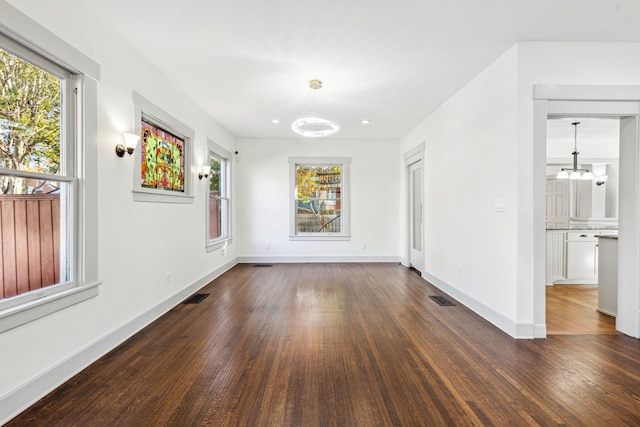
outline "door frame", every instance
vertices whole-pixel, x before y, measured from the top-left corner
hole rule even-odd
[[[405,252],[403,265],[410,268],[411,232],[411,205],[410,207],[411,200],[410,193],[411,189],[410,182],[410,175],[409,166],[419,161],[422,161],[423,168],[422,181],[422,199],[424,204],[425,188],[425,180],[424,157],[425,143],[424,141],[408,151],[404,153],[404,182],[405,208],[406,213],[405,218]],[[423,213],[422,244],[423,260],[423,266],[424,264],[424,250],[425,246],[424,231],[424,211]],[[424,271],[420,271],[421,275]]]
[[[616,329],[621,332],[640,339],[640,268],[637,264],[640,254],[640,164],[640,86],[590,86],[568,85],[534,85],[533,130],[534,143],[533,152],[533,185],[534,205],[533,224],[534,278],[533,308],[535,331],[535,337],[546,337],[545,298],[545,231],[546,163],[546,128],[548,115],[614,116],[627,118],[625,141],[636,141],[626,146],[624,172],[622,162],[622,152],[620,158],[620,184],[619,229],[624,237],[618,240],[619,250],[624,256],[619,256],[618,275],[618,314],[616,322]],[[623,174],[625,178],[624,191],[622,182]],[[624,145],[621,139],[621,152]],[[623,128],[621,119],[621,138]]]

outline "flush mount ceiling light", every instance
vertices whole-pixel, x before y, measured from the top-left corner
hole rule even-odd
[[[558,173],[556,177],[557,179],[586,180],[592,180],[595,176],[587,169],[582,169],[578,168],[578,162],[577,157],[579,153],[577,150],[577,127],[581,122],[575,122],[571,124],[574,126],[574,150],[572,154],[573,156],[573,168],[562,168]]]
[[[315,99],[320,95],[326,106],[327,102],[322,93],[322,81],[315,79],[309,82],[309,86],[311,90],[304,110],[300,117],[292,123],[291,127],[294,132],[305,137],[324,137],[332,135],[340,129],[338,124],[331,120],[321,118],[316,111],[317,105],[320,102]]]

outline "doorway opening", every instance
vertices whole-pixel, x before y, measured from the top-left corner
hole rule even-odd
[[[630,336],[640,338],[640,270],[637,260],[640,256],[640,150],[638,125],[640,114],[640,86],[556,86],[536,85],[534,89],[534,237],[534,305],[534,337],[545,337],[547,332],[545,266],[546,259],[545,200],[547,117],[552,116],[584,117],[603,116],[618,118],[620,122],[619,189],[618,227],[619,235],[617,261],[617,307],[616,330]]]
[[[609,251],[609,245],[617,245],[618,219],[620,118],[607,116],[578,116],[549,115],[547,119],[546,174],[546,286],[545,298],[547,335],[568,334],[616,334],[615,325],[617,290],[609,275],[600,273],[600,265],[611,257],[610,253],[600,258],[600,235],[617,241],[606,244],[604,250]],[[591,179],[569,179],[560,172],[575,168],[592,174]],[[605,265],[605,269],[618,267],[616,261],[611,265]],[[572,156],[576,161],[572,165]]]
[[[407,208],[406,229],[406,265],[411,268],[422,274],[424,270],[424,250],[423,207],[424,193],[423,162],[424,142],[405,154],[404,159],[406,191]]]

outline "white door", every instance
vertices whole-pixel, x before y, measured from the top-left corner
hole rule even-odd
[[[421,272],[424,270],[423,239],[423,184],[422,161],[417,161],[409,166],[409,233],[409,241],[410,245],[409,254],[409,265]]]

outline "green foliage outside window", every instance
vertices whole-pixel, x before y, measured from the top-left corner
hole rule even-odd
[[[58,77],[0,48],[0,167],[50,174],[60,173],[61,101],[61,82]],[[15,188],[12,180],[4,180],[0,189],[3,194],[18,192],[24,190]]]

